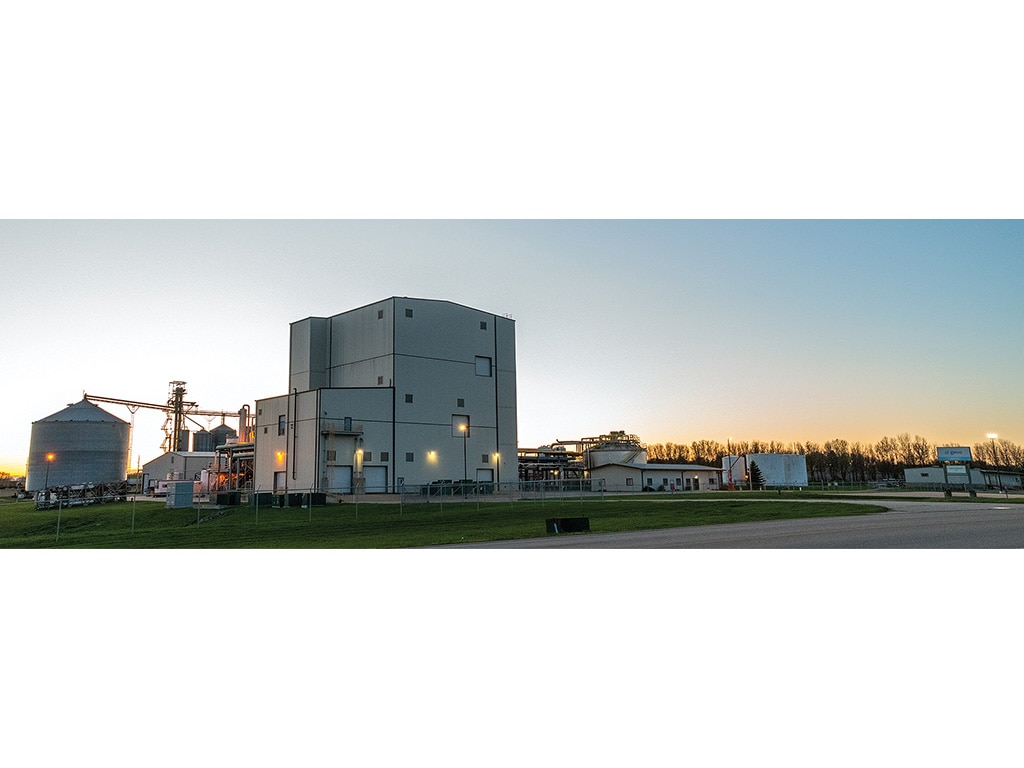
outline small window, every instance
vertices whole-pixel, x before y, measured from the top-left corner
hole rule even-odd
[[[265,425],[263,434],[268,434],[268,429]]]
[[[476,375],[481,376],[490,377],[492,374],[492,361],[490,357],[476,356],[475,361]]]
[[[381,462],[386,462],[390,461],[390,457],[389,452],[381,452],[380,459]]]
[[[631,477],[626,477],[625,482],[626,486],[633,486],[634,484],[634,479]]]
[[[490,463],[489,462],[489,454],[482,454],[481,461],[481,463],[486,464]]]
[[[488,326],[487,322],[485,321],[481,321],[480,324],[480,329],[483,330],[487,330]]]
[[[337,450],[327,450],[327,462],[335,462],[337,455]]]
[[[259,408],[258,411],[257,415],[261,416],[262,414],[262,408]]]
[[[413,309],[409,308],[405,308],[405,317],[410,318],[414,317],[413,316]]]
[[[278,418],[278,435],[281,436],[285,435],[286,429],[286,416],[281,414]]]
[[[364,451],[363,458],[363,462],[373,462],[373,455],[371,451]]]
[[[465,406],[465,399],[463,398],[458,398],[457,401],[457,407],[464,408]]]
[[[653,478],[649,477],[645,480],[647,480],[647,485],[649,486],[653,486]]]
[[[414,454],[411,452],[407,452],[406,455],[406,463],[410,463],[414,461]]]
[[[382,376],[378,376],[377,379],[377,384],[379,385],[383,385],[383,381],[384,377]]]
[[[405,394],[405,402],[408,403],[413,403],[413,395],[411,394]]]
[[[378,310],[377,315],[377,319],[380,320],[384,318],[384,310],[380,309],[382,310]]]

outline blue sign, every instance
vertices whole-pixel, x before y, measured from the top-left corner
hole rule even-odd
[[[938,462],[969,462],[972,460],[970,447],[937,447]]]

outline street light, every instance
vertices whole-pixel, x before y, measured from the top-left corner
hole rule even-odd
[[[460,432],[462,433],[464,446],[464,477],[463,492],[465,492],[465,488],[468,481],[468,469],[467,452],[468,424],[462,421],[458,426]]]
[[[55,454],[51,452],[46,454],[45,458],[46,460],[46,469],[44,485],[45,497],[49,501],[49,486],[48,479],[50,467],[55,458]]]
[[[998,434],[994,433],[989,433],[985,436],[992,441],[993,455],[993,466],[997,474],[1000,492],[1003,492],[1003,486],[1001,478],[1001,473],[998,468],[997,464],[996,441]]]

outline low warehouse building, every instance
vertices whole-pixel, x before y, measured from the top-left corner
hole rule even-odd
[[[1021,473],[1004,470],[968,468],[962,465],[952,465],[948,467],[938,466],[908,468],[904,470],[905,485],[909,487],[962,486],[967,485],[976,489],[989,489],[1020,490],[1024,484],[1024,478]],[[958,468],[959,472],[953,472],[954,468]]]
[[[718,468],[687,464],[632,463],[609,463],[591,468],[590,473],[593,490],[604,490],[608,492],[679,491],[719,490],[721,472]]]
[[[187,452],[177,451],[166,453],[150,461],[143,465],[143,482],[142,486],[145,493],[153,493],[156,488],[166,486],[160,481],[197,481],[201,479],[202,471],[208,469],[214,462],[216,454],[212,451]]]

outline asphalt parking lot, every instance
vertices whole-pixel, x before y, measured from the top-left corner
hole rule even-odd
[[[886,499],[859,503],[886,505],[888,512],[864,516],[728,524],[617,533],[589,533],[548,536],[542,538],[458,545],[467,548],[542,549],[647,549],[670,548],[775,549],[975,549],[1024,547],[1024,505],[1006,503],[996,499],[973,501],[946,500],[939,496],[933,501],[894,501]]]

